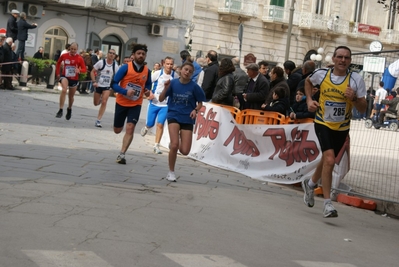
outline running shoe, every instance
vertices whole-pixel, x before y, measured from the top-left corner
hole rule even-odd
[[[314,188],[312,188],[308,185],[309,179],[304,179],[301,184],[304,191],[304,203],[309,207],[313,207],[314,205]]]
[[[123,154],[119,154],[117,157],[116,162],[120,164],[126,164],[126,162],[125,155]]]
[[[327,201],[329,202],[325,203],[323,213],[324,218],[331,218],[338,217],[338,214],[333,205],[331,202],[332,201]]]
[[[143,137],[147,134],[148,130],[148,129],[146,126],[142,128],[140,132],[141,136],[143,136]]]
[[[101,128],[102,127],[101,122],[100,120],[96,120],[95,125],[95,127],[97,127]]]
[[[155,154],[162,154],[162,152],[159,147],[160,146],[154,146],[154,150],[153,150]]]
[[[173,182],[176,182],[176,177],[174,172],[169,171],[166,177],[166,180]]]
[[[71,116],[72,110],[68,108],[67,111],[66,118],[65,116],[66,120],[70,120],[71,118]]]
[[[63,110],[61,109],[60,108],[55,117],[57,118],[61,118],[63,114]]]

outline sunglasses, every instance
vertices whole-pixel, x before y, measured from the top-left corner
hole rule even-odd
[[[108,52],[109,54],[113,55],[117,54],[113,52]]]

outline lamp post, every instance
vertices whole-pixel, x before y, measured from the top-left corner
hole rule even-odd
[[[312,54],[310,57],[311,60],[316,61],[316,64],[317,68],[321,68],[322,63],[323,59],[324,49],[321,47],[317,49],[317,54]],[[332,60],[331,56],[328,55],[324,57],[325,62],[331,62]]]

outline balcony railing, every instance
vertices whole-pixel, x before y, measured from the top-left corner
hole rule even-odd
[[[118,7],[118,0],[92,0],[92,6],[95,7],[100,7],[112,9],[117,9]]]
[[[175,0],[148,0],[148,8],[146,14],[147,15],[166,17],[168,17],[173,18],[175,10],[176,2]]]
[[[290,10],[283,7],[272,5],[265,5],[264,7],[262,20],[265,22],[271,22],[283,24],[289,24]],[[293,24],[294,25],[298,25],[299,23],[300,16],[300,12],[298,12],[294,11]]]
[[[128,12],[136,13],[141,14],[142,6],[142,0],[126,0],[125,3],[125,5],[123,11]]]
[[[218,12],[221,14],[229,14],[238,15],[244,17],[251,17],[256,18],[258,13],[258,2],[253,1],[241,0],[219,0]]]

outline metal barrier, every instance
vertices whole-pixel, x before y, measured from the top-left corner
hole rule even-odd
[[[333,188],[339,192],[343,192],[364,197],[395,203],[399,203],[399,131],[393,131],[388,128],[375,129],[374,127],[366,128],[364,120],[352,120],[350,134],[350,170],[343,180],[339,188]],[[365,57],[372,57],[385,58],[385,63],[384,70],[390,65],[399,59],[399,50],[394,50],[390,51],[361,53],[352,53],[352,65],[353,69],[358,69],[363,76],[366,84],[366,88],[370,88],[377,89],[383,76],[382,72],[364,71],[365,63],[368,64],[367,60],[365,61]],[[387,89],[397,88],[398,84],[395,82],[393,87]]]

